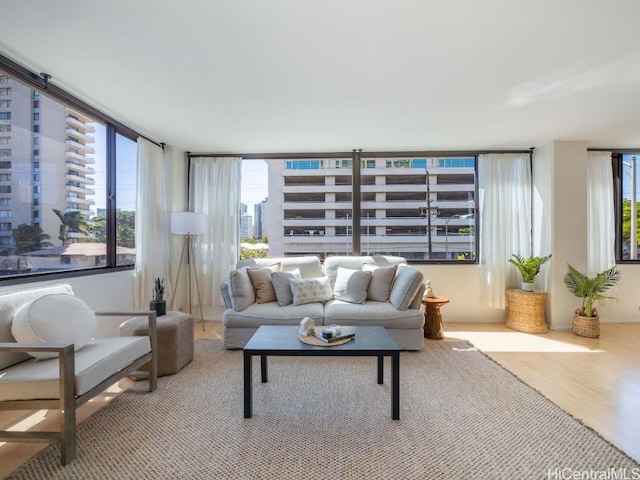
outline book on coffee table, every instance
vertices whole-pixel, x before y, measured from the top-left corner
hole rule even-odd
[[[332,343],[339,340],[347,338],[351,338],[355,337],[355,333],[353,332],[347,331],[343,331],[339,334],[331,338],[324,338],[321,331],[314,331],[314,336],[319,339],[325,342],[326,343]]]

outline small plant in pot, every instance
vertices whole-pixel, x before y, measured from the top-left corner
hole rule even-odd
[[[577,309],[574,314],[573,325],[573,332],[578,335],[586,337],[596,338],[600,336],[599,317],[594,304],[599,300],[616,298],[603,295],[608,289],[616,285],[621,278],[621,274],[615,266],[602,272],[598,273],[595,277],[591,278],[580,272],[568,263],[567,268],[568,270],[564,278],[564,282],[568,289],[577,297],[582,299],[581,308]]]
[[[154,282],[153,294],[153,298],[150,302],[150,310],[156,310],[157,316],[166,315],[166,302],[164,299],[164,279],[156,278]]]
[[[552,257],[552,254],[542,257],[537,256],[529,257],[525,257],[516,254],[512,254],[512,258],[507,261],[515,266],[520,272],[522,279],[521,287],[523,291],[534,291],[534,281],[536,276],[540,271],[540,267]]]

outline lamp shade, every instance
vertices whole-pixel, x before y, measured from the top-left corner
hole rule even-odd
[[[171,232],[175,234],[200,234],[205,233],[206,227],[206,215],[201,213],[187,212],[171,212]]]

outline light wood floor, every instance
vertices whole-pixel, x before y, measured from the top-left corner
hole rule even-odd
[[[600,339],[589,339],[577,336],[570,332],[551,332],[547,334],[526,334],[511,330],[500,324],[445,324],[445,343],[461,339],[468,340],[484,352],[573,416],[579,419],[636,460],[640,461],[640,360],[640,324],[602,324]],[[0,428],[14,427],[18,429],[32,428],[46,429],[56,425],[56,413],[48,411],[31,412],[0,412]],[[0,476],[4,476],[46,446],[40,444],[6,443],[0,442]],[[122,380],[100,396],[84,405],[78,412],[79,423],[109,402],[130,385],[130,380]],[[195,338],[221,338],[221,322],[207,322],[204,333],[200,323],[194,325]],[[425,340],[427,349],[429,343],[436,340]]]

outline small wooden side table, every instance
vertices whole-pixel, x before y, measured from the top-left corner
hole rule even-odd
[[[519,289],[506,289],[506,295],[507,311],[506,326],[514,330],[527,333],[548,333],[549,330],[545,320],[545,306],[547,293],[542,291],[526,292]]]
[[[440,309],[441,306],[450,302],[449,298],[444,296],[428,297],[422,297],[422,304],[424,307],[425,322],[424,329],[424,338],[427,338],[439,340],[444,338],[443,321]]]

